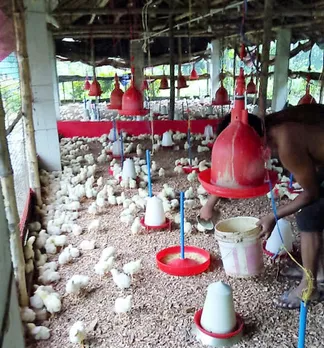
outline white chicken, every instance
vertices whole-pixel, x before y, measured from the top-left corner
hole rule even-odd
[[[124,273],[131,276],[133,279],[133,275],[138,274],[141,269],[141,259],[134,261],[132,261],[124,265],[123,268]]]
[[[36,326],[36,325],[32,323],[29,323],[26,325],[29,333],[35,340],[46,340],[50,338],[50,331],[47,327],[43,326]]]
[[[98,263],[94,266],[95,273],[99,275],[101,280],[101,276],[102,277],[113,269],[114,261],[114,257],[112,256],[107,259],[109,260],[104,260],[100,259]]]
[[[81,344],[83,347],[83,343],[86,338],[86,330],[83,322],[81,321],[77,321],[77,322],[73,324],[69,331],[69,339],[71,343]]]
[[[131,232],[133,235],[137,235],[140,231],[142,227],[141,223],[140,222],[140,218],[138,217],[136,217],[133,222],[131,228]]]
[[[127,275],[123,273],[118,272],[118,270],[117,269],[113,269],[109,272],[111,272],[113,279],[114,283],[116,284],[119,289],[123,290],[129,288],[131,284],[131,278]]]
[[[21,310],[20,311],[21,319],[23,322],[30,323],[34,322],[36,318],[36,314],[35,313],[31,308],[27,307],[23,307],[19,309]]]
[[[190,182],[192,182],[196,180],[197,176],[197,175],[196,171],[193,171],[193,172],[187,175],[187,180]]]
[[[105,261],[106,261],[111,257],[115,256],[116,255],[116,251],[115,247],[111,246],[104,248],[103,250],[100,257],[100,260]]]
[[[60,295],[49,288],[40,286],[41,287],[38,287],[35,293],[36,294],[42,299],[47,311],[52,314],[56,313],[61,311],[62,304],[61,303]],[[52,291],[54,292],[49,292]]]
[[[160,168],[158,173],[159,175],[159,177],[165,177],[165,170],[162,168]]]
[[[88,226],[88,231],[91,232],[97,232],[99,229],[100,225],[100,221],[101,220],[97,219],[92,221],[91,222]]]
[[[80,275],[73,275],[68,281],[66,285],[66,293],[71,294],[78,294],[84,289],[88,286],[90,278],[88,276]]]
[[[131,310],[132,302],[132,295],[129,295],[125,298],[118,298],[115,300],[114,311],[120,316],[121,314],[125,314]]]
[[[189,189],[185,191],[184,196],[185,194],[185,199],[193,199],[195,197],[193,189],[193,187],[189,187]]]

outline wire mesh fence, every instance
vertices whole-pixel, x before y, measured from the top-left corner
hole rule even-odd
[[[7,136],[8,145],[13,173],[16,198],[19,215],[21,216],[29,193],[28,170],[25,143],[25,134],[23,121],[21,118],[17,123],[17,116],[21,111],[20,82],[17,58],[14,52],[0,62],[0,86],[3,103],[5,111],[5,125],[8,132],[10,128],[10,132]]]

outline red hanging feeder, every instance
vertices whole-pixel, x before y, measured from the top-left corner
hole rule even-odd
[[[117,75],[116,73],[114,78],[115,80],[115,87],[113,91],[111,93],[110,100],[110,104],[106,107],[111,110],[116,110],[121,109],[122,105],[122,98],[124,94],[120,87],[119,80]]]
[[[142,91],[147,90],[149,90],[149,86],[147,80],[144,80],[142,83],[141,89]]]
[[[148,109],[144,109],[143,106],[143,96],[141,92],[135,87],[134,78],[134,67],[131,68],[132,74],[131,84],[128,89],[124,94],[122,98],[122,108],[117,112],[121,115],[130,116],[145,116],[149,111]]]
[[[265,181],[267,174],[265,167],[264,150],[262,145],[262,140],[248,123],[248,113],[245,107],[245,81],[243,68],[242,67],[236,85],[234,106],[231,113],[231,122],[217,138],[213,146],[212,155],[212,164],[211,168],[204,171],[199,174],[198,178],[205,190],[211,194],[222,197],[233,198],[250,198],[263,195],[269,192],[269,184]],[[277,174],[270,172],[269,178],[274,186],[277,180]],[[241,53],[241,60],[243,55]]]
[[[177,84],[177,89],[181,89],[189,87],[188,86],[185,78],[181,73],[181,71],[179,77],[178,75]]]
[[[253,79],[252,75],[250,81],[248,84],[246,89],[246,93],[249,94],[256,94],[257,92],[256,86],[253,80]]]
[[[164,75],[161,80],[160,82],[160,86],[159,88],[160,90],[169,89],[168,81],[165,75]]]
[[[100,97],[102,93],[101,87],[99,83],[96,78],[95,78],[91,84],[88,96]]]
[[[223,80],[221,80],[221,85],[215,94],[215,98],[212,102],[212,105],[218,106],[225,105],[230,105],[231,102],[230,102],[227,90],[226,89],[223,85]]]
[[[91,85],[90,84],[88,77],[87,75],[84,86],[84,88],[82,89],[86,90],[90,90]]]
[[[194,65],[190,75],[190,80],[198,80],[199,78],[199,76],[196,70],[195,69]]]
[[[299,100],[298,105],[307,104],[317,104],[317,103],[315,99],[310,93],[310,76],[308,76],[307,79],[306,92],[304,96]]]

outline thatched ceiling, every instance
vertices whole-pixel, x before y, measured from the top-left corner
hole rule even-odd
[[[224,39],[224,44],[234,47],[240,40],[240,32],[242,20],[242,11],[244,3],[248,4],[245,22],[246,39],[252,44],[261,43],[264,18],[263,14],[264,0],[258,0],[154,0],[145,1],[139,0],[48,0],[50,26],[55,38],[57,54],[72,61],[79,60],[86,62],[90,62],[90,40],[94,39],[96,61],[98,65],[110,63],[121,66],[129,64],[129,39],[142,39],[147,36],[150,40],[150,51],[153,64],[168,62],[169,44],[169,19],[171,15],[174,22],[175,47],[177,47],[177,37],[181,37],[182,56],[187,60],[190,40],[192,53],[203,55],[209,41],[215,38]],[[282,27],[290,27],[292,31],[292,42],[309,38],[314,42],[321,40],[324,36],[324,1],[316,0],[273,0],[275,4],[273,19],[273,38],[276,38],[276,30]],[[74,38],[77,42],[65,42],[61,40],[66,37]],[[117,61],[110,58],[119,57]]]

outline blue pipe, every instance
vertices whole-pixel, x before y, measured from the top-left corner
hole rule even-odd
[[[189,163],[190,167],[192,167],[192,160],[191,145],[191,134],[190,129],[189,127],[187,134],[188,149],[188,153]]]
[[[122,130],[121,132],[120,130],[120,139],[121,145],[120,143],[121,149],[121,166],[123,169],[124,155],[123,140]]]
[[[304,348],[305,346],[305,337],[306,331],[307,315],[308,305],[302,301],[300,303],[300,310],[299,327],[298,344],[298,348]]]
[[[293,183],[293,175],[291,172],[290,176],[289,187],[291,190]]]
[[[185,257],[184,254],[184,192],[180,192],[180,245],[181,257],[182,261]]]
[[[152,197],[152,192],[151,175],[151,170],[150,151],[148,150],[146,150],[146,163],[148,171],[148,189],[149,197]]]
[[[114,116],[113,122],[114,136],[114,141],[118,140],[117,139],[117,133],[116,124],[116,120]]]

